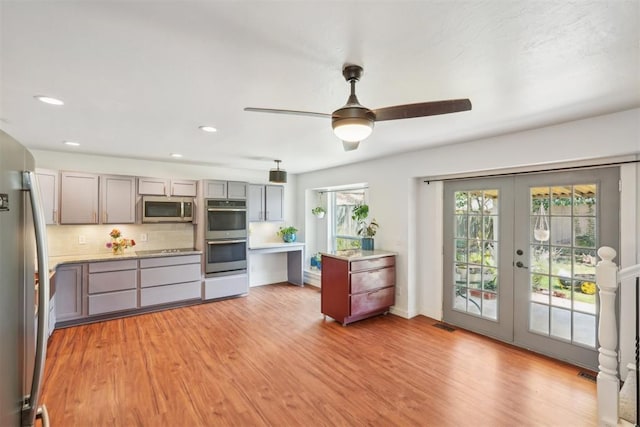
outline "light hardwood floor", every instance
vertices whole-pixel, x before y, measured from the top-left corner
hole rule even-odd
[[[43,395],[53,427],[86,426],[361,426],[596,426],[596,388],[593,382],[578,376],[580,369],[461,330],[450,332],[434,327],[435,320],[420,316],[410,320],[391,315],[360,321],[345,327],[320,315],[320,292],[315,288],[277,284],[250,289],[250,296],[54,331],[49,345]]]

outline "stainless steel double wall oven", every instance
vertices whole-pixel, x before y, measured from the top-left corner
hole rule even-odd
[[[247,207],[246,200],[232,200],[206,199],[206,213],[205,246],[206,261],[205,272],[207,277],[237,274],[246,272],[247,266],[247,251],[248,229]]]

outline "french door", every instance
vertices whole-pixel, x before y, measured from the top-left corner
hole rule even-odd
[[[603,245],[618,248],[619,226],[619,168],[607,168],[577,171],[522,175],[500,178],[474,179],[446,182],[444,196],[444,320],[449,323],[591,369],[597,368],[597,328],[598,302],[595,281],[596,249]]]

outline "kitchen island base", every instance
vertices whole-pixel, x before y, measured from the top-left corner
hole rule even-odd
[[[329,253],[322,253],[322,263],[323,267],[321,283],[321,311],[324,316],[329,316],[343,325],[378,315],[388,313],[390,308],[395,302],[395,254],[389,252],[377,250],[371,251],[350,250],[348,251],[337,251]]]

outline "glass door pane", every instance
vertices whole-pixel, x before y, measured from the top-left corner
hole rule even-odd
[[[596,248],[596,218],[598,195],[597,183],[592,182],[578,184],[552,187],[531,187],[530,192],[530,251],[529,273],[530,293],[530,331],[576,344],[587,346],[596,349],[596,320],[597,306],[595,280]]]
[[[498,244],[497,239],[499,190],[495,189],[479,191],[455,191],[455,219],[454,244],[456,261],[454,276],[456,284],[453,308],[457,310],[494,320],[498,319],[498,262],[497,258]]]
[[[446,322],[474,331],[509,341],[513,340],[513,296],[511,255],[513,244],[512,231],[513,223],[513,204],[502,202],[511,198],[513,179],[483,179],[481,180],[464,180],[445,183],[444,201],[445,205],[444,216],[445,233],[444,248],[444,272],[445,288],[443,314]],[[500,237],[507,236],[506,240]]]

